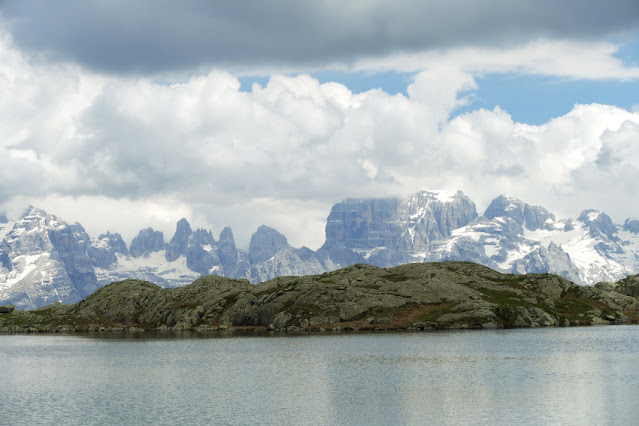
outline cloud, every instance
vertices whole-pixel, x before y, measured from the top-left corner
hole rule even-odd
[[[639,79],[639,66],[627,64],[616,56],[622,45],[609,42],[593,41],[537,39],[528,42],[511,46],[475,46],[406,53],[396,53],[383,57],[362,58],[352,63],[351,68],[357,71],[386,71],[391,70],[410,73],[434,67],[450,66],[475,75],[482,75],[494,73],[513,73],[557,77],[586,80],[611,79],[626,81]]]
[[[409,54],[433,50],[466,47],[511,46],[525,44],[537,39],[570,40],[595,40],[635,28],[639,22],[639,4],[634,0],[618,0],[603,2],[595,0],[535,1],[490,0],[479,2],[471,0],[431,1],[407,0],[400,3],[379,1],[328,1],[305,3],[292,0],[261,1],[257,0],[175,2],[166,0],[89,2],[77,0],[64,0],[53,3],[45,0],[23,1],[5,0],[0,10],[9,23],[17,44],[23,49],[46,53],[55,58],[79,63],[96,70],[118,73],[184,71],[199,67],[221,67],[234,70],[284,66],[299,70],[335,64],[350,64],[364,57],[380,58],[395,54]]]
[[[129,240],[141,227],[154,226],[171,238],[175,221],[185,215],[195,225],[219,230],[231,224],[241,246],[246,247],[251,233],[263,222],[285,233],[292,244],[318,247],[323,241],[323,224],[332,204],[346,197],[377,197],[408,194],[422,188],[463,190],[484,209],[493,197],[505,193],[548,207],[560,216],[575,216],[583,208],[600,208],[619,220],[637,214],[629,200],[636,199],[639,155],[634,143],[639,137],[639,113],[604,105],[576,105],[569,113],[538,126],[515,122],[507,111],[482,109],[451,117],[477,83],[471,73],[446,61],[416,74],[405,95],[391,95],[378,89],[356,94],[340,83],[321,83],[308,75],[271,77],[268,83],[242,92],[236,75],[218,69],[175,83],[159,83],[150,77],[101,75],[73,65],[45,64],[15,49],[7,37],[0,42],[0,88],[0,136],[0,203],[29,202],[86,225],[93,236],[107,230],[123,232]]]

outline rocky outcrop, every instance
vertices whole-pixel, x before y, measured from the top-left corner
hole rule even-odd
[[[14,305],[3,305],[1,306],[0,307],[0,314],[11,313],[14,311],[15,307]]]
[[[75,305],[55,305],[32,312],[17,311],[0,316],[0,330],[11,331],[154,330],[216,330],[237,329],[260,330],[371,330],[375,329],[498,328],[612,324],[638,321],[639,299],[614,291],[615,284],[590,287],[580,287],[561,277],[550,274],[513,275],[500,273],[479,265],[462,262],[443,262],[439,263],[404,265],[388,269],[361,264],[319,275],[299,277],[281,277],[253,286],[246,280],[236,280],[214,276],[198,278],[192,285],[171,289],[164,289],[145,281],[127,280],[105,286]]]
[[[126,256],[129,253],[127,247],[120,234],[108,232],[106,234],[102,234],[95,240],[91,240],[91,245],[87,247],[87,255],[89,258],[92,266],[102,268],[107,268],[117,262],[116,252]]]
[[[622,294],[634,297],[639,297],[639,274],[635,275],[631,275],[617,282],[615,289],[618,292]]]
[[[157,252],[165,249],[166,247],[163,235],[161,231],[155,231],[150,227],[140,231],[136,237],[132,241],[129,252],[132,257],[140,257],[147,253]]]

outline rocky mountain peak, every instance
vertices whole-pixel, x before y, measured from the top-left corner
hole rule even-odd
[[[227,243],[232,243],[234,247],[235,245],[234,236],[232,230],[229,226],[226,226],[221,232],[219,238],[219,242],[222,243],[222,242]]]
[[[583,211],[580,215],[577,220],[585,224],[589,228],[589,232],[592,237],[597,237],[604,236],[614,240],[616,239],[615,234],[617,233],[617,229],[609,216],[599,210],[589,209]]]
[[[513,219],[518,225],[533,231],[545,227],[550,223],[555,221],[555,216],[543,207],[530,205],[514,197],[501,195],[492,201],[484,214],[485,217],[491,220],[497,217],[504,217]]]
[[[91,245],[87,249],[87,255],[89,258],[91,263],[94,267],[107,268],[117,261],[116,252],[127,256],[128,252],[126,244],[119,233],[114,233],[108,232],[105,234],[101,234],[98,238],[91,241]]]
[[[139,257],[147,253],[156,252],[165,249],[165,245],[163,235],[163,233],[159,231],[155,231],[151,228],[147,228],[140,231],[136,237],[132,241],[129,252],[132,257]]]
[[[250,265],[245,252],[237,249],[231,228],[227,226],[222,231],[220,234],[218,244],[218,255],[224,274],[228,276],[237,276],[247,271]]]
[[[367,251],[384,248],[391,250],[425,250],[430,242],[446,238],[453,230],[466,225],[477,217],[475,204],[460,191],[436,191],[422,190],[403,199],[397,198],[363,199],[347,199],[334,205],[328,218],[326,228],[326,242],[323,249],[336,250],[341,247],[359,251]]]
[[[210,230],[201,229],[197,229],[196,231],[191,234],[189,241],[189,245],[210,246],[215,246],[215,240]]]
[[[173,261],[182,255],[186,255],[188,247],[189,238],[192,234],[192,230],[188,222],[184,217],[181,220],[177,222],[175,234],[167,246],[166,255],[166,261]]]
[[[628,231],[634,234],[639,234],[639,220],[633,219],[626,219],[623,226],[623,230]]]
[[[98,237],[97,241],[113,249],[114,252],[124,254],[124,255],[128,254],[128,250],[125,242],[122,237],[119,233],[111,233],[108,230],[106,234],[102,234]]]
[[[249,245],[249,260],[253,263],[262,262],[268,260],[281,250],[290,247],[285,236],[280,233],[275,229],[262,225],[257,230],[252,236]]]
[[[456,229],[466,225],[477,217],[475,204],[461,191],[441,191],[423,190],[409,197],[407,204],[407,219],[408,225],[404,235],[404,244],[405,248],[423,249],[432,241],[436,241],[448,237]]]
[[[346,199],[334,205],[327,219],[326,232],[326,241],[325,246],[330,246],[342,244],[348,248],[359,249],[371,249],[377,247],[394,247],[398,245],[406,225],[406,221],[402,214],[403,204],[401,200],[396,198],[382,198],[380,199]]]

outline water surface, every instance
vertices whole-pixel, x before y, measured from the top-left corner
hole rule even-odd
[[[612,326],[606,327],[397,333],[294,335],[225,337],[216,334],[152,335],[146,334],[0,335],[0,417],[14,424],[292,424],[344,425],[461,424],[634,424],[639,420],[639,326]]]

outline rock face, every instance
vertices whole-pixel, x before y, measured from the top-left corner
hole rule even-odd
[[[131,243],[130,252],[131,256],[135,257],[139,257],[149,253],[161,251],[165,249],[164,238],[162,232],[153,230],[152,228],[146,228],[148,229],[141,230]]]
[[[549,222],[552,223],[555,221],[555,216],[543,207],[539,206],[532,206],[513,197],[508,197],[502,195],[493,200],[487,209],[484,215],[487,219],[491,220],[497,217],[510,218],[518,225],[532,231],[547,227]]]
[[[55,305],[33,312],[15,312],[0,316],[0,331],[58,331],[111,329],[160,330],[223,330],[236,327],[261,330],[338,330],[480,328],[486,329],[606,324],[638,322],[639,299],[614,291],[616,284],[580,287],[558,276],[550,274],[513,275],[500,273],[479,265],[463,262],[442,262],[427,264],[410,264],[387,269],[361,264],[319,275],[296,277],[281,277],[253,286],[246,280],[237,280],[214,276],[201,277],[190,285],[166,290],[145,281],[127,280],[105,286],[76,305]]]
[[[634,297],[639,298],[639,275],[631,275],[619,281],[615,289],[618,292],[622,294]]]
[[[443,191],[422,191],[404,199],[393,198],[385,199],[355,200],[348,199],[333,206],[326,225],[326,242],[319,252],[325,253],[337,264],[346,265],[355,261],[364,262],[380,266],[390,266],[422,259],[430,243],[447,237],[456,229],[467,224],[477,217],[474,203],[460,191],[455,192]]]
[[[256,231],[251,238],[248,255],[250,262],[254,264],[268,260],[281,250],[291,248],[285,236],[272,228],[262,225]]]
[[[615,241],[619,240],[616,236],[618,229],[612,221],[610,217],[604,213],[599,211],[590,209],[582,212],[577,220],[581,222],[587,226],[591,237],[596,238],[603,238],[607,240]]]
[[[183,218],[177,224],[175,233],[167,247],[165,258],[170,262],[176,260],[179,256],[187,254],[187,250],[192,232],[190,225],[187,220]]]
[[[429,242],[447,237],[453,230],[465,225],[477,217],[474,203],[459,191],[455,193],[440,191],[421,191],[404,200],[396,198],[360,200],[347,199],[333,206],[326,225],[326,246],[342,245],[347,248],[358,250],[369,250],[380,247],[403,250],[425,248]]]
[[[90,239],[80,224],[69,225],[54,216],[36,208],[30,207],[17,222],[3,229],[2,254],[2,264],[4,273],[0,273],[0,300],[23,309],[30,309],[55,302],[71,303],[88,295],[98,288],[97,281],[86,252]]]
[[[236,246],[233,233],[230,227],[225,227],[220,234],[218,245],[218,256],[220,260],[220,265],[223,271],[226,271],[227,276],[234,277],[241,277],[245,274],[249,267],[248,257],[245,252],[239,250]]]
[[[120,234],[108,232],[106,234],[102,234],[96,239],[91,241],[91,245],[87,247],[87,254],[90,259],[91,265],[95,267],[106,268],[117,262],[116,252],[126,256],[129,252]]]
[[[639,220],[633,219],[626,219],[623,226],[623,230],[626,231],[630,232],[634,234],[639,234]]]

